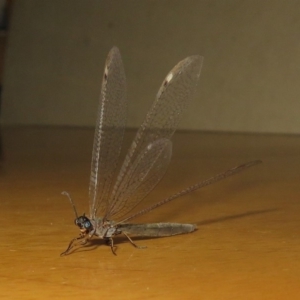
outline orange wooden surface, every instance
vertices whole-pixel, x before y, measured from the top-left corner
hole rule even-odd
[[[137,219],[136,222],[183,222],[198,223],[199,229],[195,233],[167,238],[134,240],[139,244],[149,248],[141,250],[134,249],[124,238],[116,238],[117,256],[112,255],[110,249],[100,241],[95,241],[90,245],[80,249],[68,256],[60,257],[60,253],[65,250],[70,240],[79,233],[73,223],[74,217],[72,209],[66,197],[60,195],[63,190],[70,191],[80,213],[88,210],[88,187],[93,131],[88,129],[54,128],[6,128],[2,129],[0,173],[1,244],[0,295],[4,299],[297,299],[300,295],[300,136],[290,136],[193,133],[177,133],[174,140],[174,153],[170,168],[159,186],[151,193],[146,202],[153,203],[189,185],[247,161],[260,158],[264,163],[223,181],[188,195]],[[131,136],[130,132],[126,138],[126,146]]]

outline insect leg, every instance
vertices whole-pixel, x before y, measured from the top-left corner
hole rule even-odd
[[[125,232],[122,232],[127,238],[134,247],[140,249],[144,249],[148,247],[145,246],[139,246],[135,243],[133,241]]]
[[[60,254],[60,256],[63,256],[68,254],[71,249],[75,246],[77,245],[73,243],[84,238],[84,236],[80,235],[80,236],[75,238],[70,241],[69,245],[65,251]],[[85,242],[85,243],[81,245],[84,245],[87,241],[86,240],[81,242]]]
[[[107,238],[106,241],[107,245],[109,245],[113,254],[116,255],[117,255],[114,249],[115,248],[117,248],[117,246],[114,246],[113,238],[111,237]]]

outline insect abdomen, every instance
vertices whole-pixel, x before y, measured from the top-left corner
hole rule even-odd
[[[198,227],[194,224],[171,223],[151,223],[149,224],[121,224],[117,226],[119,230],[128,234],[131,235],[150,237],[157,237],[170,236],[180,234],[189,233],[195,231]]]

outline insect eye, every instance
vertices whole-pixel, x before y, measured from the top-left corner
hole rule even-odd
[[[91,227],[91,224],[88,218],[84,216],[80,216],[82,217],[76,218],[74,222],[76,226],[80,227],[82,230],[83,228],[87,229]]]
[[[92,224],[88,221],[84,223],[84,226],[87,230],[91,225]]]

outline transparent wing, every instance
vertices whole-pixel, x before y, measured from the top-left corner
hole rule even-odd
[[[160,139],[150,144],[141,152],[133,163],[129,166],[127,174],[121,184],[117,194],[114,196],[118,199],[115,207],[111,207],[110,214],[111,218],[115,220],[122,217],[128,213],[144,199],[147,195],[156,185],[165,173],[170,161],[172,153],[172,144],[170,140],[164,139]]]
[[[124,69],[120,53],[117,47],[113,47],[109,53],[106,61],[104,73],[102,81],[102,86],[99,103],[94,139],[91,167],[91,171],[89,189],[89,196],[90,214],[91,218],[95,218],[98,209],[100,205],[104,208],[107,204],[109,193],[116,168],[121,149],[126,119],[126,110],[127,106],[126,95],[126,82]]]
[[[139,216],[147,213],[163,205],[177,198],[185,195],[191,192],[201,188],[212,184],[222,180],[228,177],[236,174],[243,171],[248,168],[256,165],[262,163],[261,159],[260,160],[252,161],[238,166],[221,173],[218,174],[212,177],[207,180],[197,183],[196,184],[184,189],[177,193],[151,206],[140,211],[135,214],[128,217],[119,222],[120,223],[127,222],[130,220]]]
[[[127,177],[131,176],[129,171],[132,164],[138,161],[137,158],[140,154],[147,146],[152,144],[155,140],[165,139],[169,140],[176,129],[181,118],[182,113],[186,108],[195,90],[200,74],[203,58],[199,56],[191,56],[178,63],[169,73],[163,82],[159,90],[155,100],[150,110],[147,114],[145,120],[139,129],[133,141],[122,166],[110,198],[108,208],[104,218],[111,219],[112,214],[116,214],[118,210],[124,209],[124,204],[119,200],[118,195],[124,193],[124,182],[128,181]],[[133,196],[132,200],[127,201],[126,207],[135,206],[137,198]],[[161,177],[156,181],[158,182],[164,174],[161,174]],[[139,176],[136,172],[134,176]],[[153,188],[149,186],[149,191]]]

